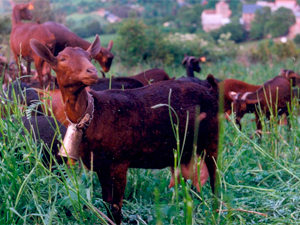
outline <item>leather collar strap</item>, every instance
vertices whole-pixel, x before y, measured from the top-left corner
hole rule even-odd
[[[94,99],[90,93],[88,91],[87,93],[87,99],[88,103],[87,107],[85,111],[82,115],[77,121],[77,124],[74,124],[77,129],[80,130],[86,129],[90,124],[93,118],[94,108]],[[70,120],[66,113],[67,112],[65,112],[67,120],[71,123],[73,124]]]

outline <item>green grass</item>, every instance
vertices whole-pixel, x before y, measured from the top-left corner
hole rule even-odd
[[[291,116],[291,129],[268,121],[265,126],[270,126],[270,134],[266,134],[260,139],[255,136],[250,139],[255,130],[254,116],[250,114],[245,116],[242,120],[243,131],[239,131],[234,123],[223,121],[222,140],[218,163],[220,187],[217,198],[218,204],[218,210],[214,212],[213,205],[214,199],[208,182],[204,186],[201,193],[197,193],[189,181],[178,186],[178,190],[168,187],[171,176],[169,168],[158,170],[130,169],[128,173],[128,180],[125,192],[123,208],[123,224],[190,224],[189,220],[192,219],[194,224],[300,224],[300,199],[299,195],[300,175],[300,134],[298,114],[296,110]],[[0,213],[0,224],[103,224],[102,216],[93,210],[93,206],[105,213],[104,203],[102,199],[101,188],[96,174],[76,165],[72,168],[62,165],[58,166],[52,171],[42,163],[41,150],[46,147],[39,141],[35,142],[31,134],[21,135],[19,130],[24,128],[21,123],[12,123],[8,116],[8,121],[0,120],[0,132],[6,135],[6,140],[1,140],[0,149],[2,156],[0,160]],[[299,71],[299,63],[288,60],[274,65],[264,65],[258,64],[245,67],[235,62],[224,62],[202,65],[202,72],[199,78],[205,78],[207,73],[211,73],[220,79],[235,78],[255,84],[260,84],[278,74],[281,67]],[[120,73],[128,76],[133,70],[137,71],[149,68],[148,64],[125,71],[126,67],[116,63],[112,68],[110,75]],[[185,70],[179,65],[165,69],[171,77],[177,77],[185,75]],[[24,115],[15,104],[12,108],[15,114],[11,117],[19,118]],[[4,108],[10,107],[10,102],[0,106]],[[294,103],[292,109],[298,109],[298,103]]]

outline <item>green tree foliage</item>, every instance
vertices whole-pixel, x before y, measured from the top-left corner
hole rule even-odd
[[[221,35],[216,44],[213,39],[206,34],[182,34],[178,33],[172,34],[165,34],[157,27],[147,27],[142,21],[134,19],[130,19],[122,25],[118,31],[118,35],[115,48],[116,54],[121,60],[123,65],[132,66],[146,61],[146,62],[154,67],[165,65],[170,65],[175,64],[179,66],[185,53],[190,55],[201,56],[206,56],[209,61],[216,61],[228,58],[232,58],[235,57],[237,50],[236,46],[233,41],[229,41],[230,33],[224,34]]]
[[[275,42],[272,40],[265,40],[260,43],[256,49],[251,49],[250,52],[249,57],[250,61],[255,62],[265,63],[274,62],[278,62],[281,60],[288,58],[292,58],[297,59],[299,54],[299,51],[293,41],[289,40],[285,43],[279,42]]]
[[[195,4],[197,5],[193,5],[193,7],[184,6],[179,9],[176,17],[176,21],[175,23],[177,24],[180,31],[183,32],[195,33],[196,31],[200,29],[202,30],[201,19],[200,15],[204,9],[204,7],[200,4]]]
[[[234,19],[231,23],[227,24],[216,30],[211,31],[210,33],[215,40],[217,40],[220,38],[221,34],[230,33],[231,33],[230,40],[232,40],[236,42],[236,43],[244,41],[246,38],[246,32],[244,28],[239,22],[237,19],[235,21]]]
[[[299,45],[300,43],[300,34],[297,34],[294,39],[294,42]]]
[[[269,34],[273,37],[278,37],[287,34],[289,30],[289,27],[295,23],[295,17],[292,11],[289,9],[281,7],[272,14],[270,19],[265,25],[264,32],[265,34]]]
[[[134,19],[130,19],[124,23],[119,29],[117,33],[118,36],[115,47],[118,52],[121,61],[126,62],[128,66],[130,66],[143,61],[143,56],[146,52],[146,44],[147,40],[146,31],[146,26],[142,21]]]
[[[250,37],[253,41],[254,40],[260,39],[264,37],[264,28],[268,20],[269,21],[271,17],[271,11],[269,7],[265,7],[260,10],[257,10],[255,13],[255,18],[253,22],[252,20],[251,26],[250,33]]]

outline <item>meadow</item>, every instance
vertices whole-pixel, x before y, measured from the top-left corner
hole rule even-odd
[[[173,188],[168,188],[171,175],[169,168],[157,170],[129,169],[128,178],[122,210],[123,216],[123,224],[300,224],[300,198],[299,194],[300,176],[300,152],[298,147],[300,143],[299,113],[299,103],[294,99],[291,109],[290,115],[291,129],[274,122],[265,121],[263,132],[267,129],[271,133],[265,134],[260,139],[255,133],[254,115],[249,114],[242,119],[243,130],[241,132],[234,123],[225,120],[223,114],[219,115],[221,125],[218,163],[218,183],[216,196],[212,194],[208,181],[199,193],[193,188],[190,181],[182,182]],[[42,162],[42,149],[52,150],[38,140],[38,134],[31,134],[21,135],[22,123],[12,123],[12,118],[19,119],[23,116],[30,116],[31,107],[21,113],[17,99],[11,103],[2,97],[2,109],[1,114],[7,118],[0,120],[0,131],[5,137],[0,143],[1,156],[0,161],[0,224],[108,224],[100,212],[105,212],[105,204],[102,200],[101,187],[96,174],[92,171],[88,171],[78,162],[75,166],[55,165],[53,169]],[[278,74],[281,68],[299,71],[299,62],[292,59],[287,59],[281,62],[272,64],[252,64],[246,67],[238,60],[230,60],[214,63],[207,63],[202,65],[202,73],[196,77],[203,79],[210,73],[219,79],[234,78],[254,84],[261,84]],[[129,69],[120,63],[116,61],[107,76],[117,75],[128,76],[149,68],[148,64]],[[175,65],[164,68],[171,77],[185,76],[185,69],[179,65]],[[14,114],[4,115],[6,110],[11,110]]]

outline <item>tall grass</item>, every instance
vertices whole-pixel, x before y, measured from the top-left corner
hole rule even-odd
[[[222,121],[220,150],[218,164],[219,193],[215,198],[207,181],[199,194],[191,185],[191,181],[180,183],[177,188],[167,188],[171,177],[169,169],[159,170],[129,169],[128,179],[123,202],[123,224],[275,224],[298,224],[300,220],[300,199],[299,195],[300,175],[300,153],[299,149],[300,141],[300,136],[298,112],[299,106],[297,101],[293,101],[290,111],[291,130],[275,122],[271,124],[266,120],[263,132],[268,128],[269,134],[263,134],[262,139],[255,136],[251,139],[256,127],[255,122],[251,122],[255,115],[248,114],[242,120],[243,132],[239,131],[234,122]],[[1,107],[6,109],[10,106],[15,115],[9,115],[6,120],[0,119],[0,133],[6,137],[1,139],[0,146],[1,155],[0,162],[0,224],[108,224],[94,207],[101,211],[105,212],[105,204],[102,200],[101,187],[95,172],[85,170],[84,166],[79,167],[80,162],[72,167],[65,165],[55,165],[52,169],[42,161],[43,149],[52,150],[36,139],[34,134],[28,132],[20,133],[24,128],[21,122],[11,122],[14,117],[17,121],[26,114],[19,110],[17,100],[12,103],[6,101]],[[199,77],[204,78],[209,72],[222,79],[229,78],[236,78],[255,84],[262,83],[278,74],[281,67],[299,71],[299,65],[291,61],[287,61],[280,64],[271,66],[258,64],[246,67],[234,62],[222,62],[215,64],[202,66],[203,71]],[[181,76],[186,73],[182,67],[166,68],[171,76]],[[113,66],[111,74],[117,72],[117,66]],[[213,205],[216,198],[218,209]]]

